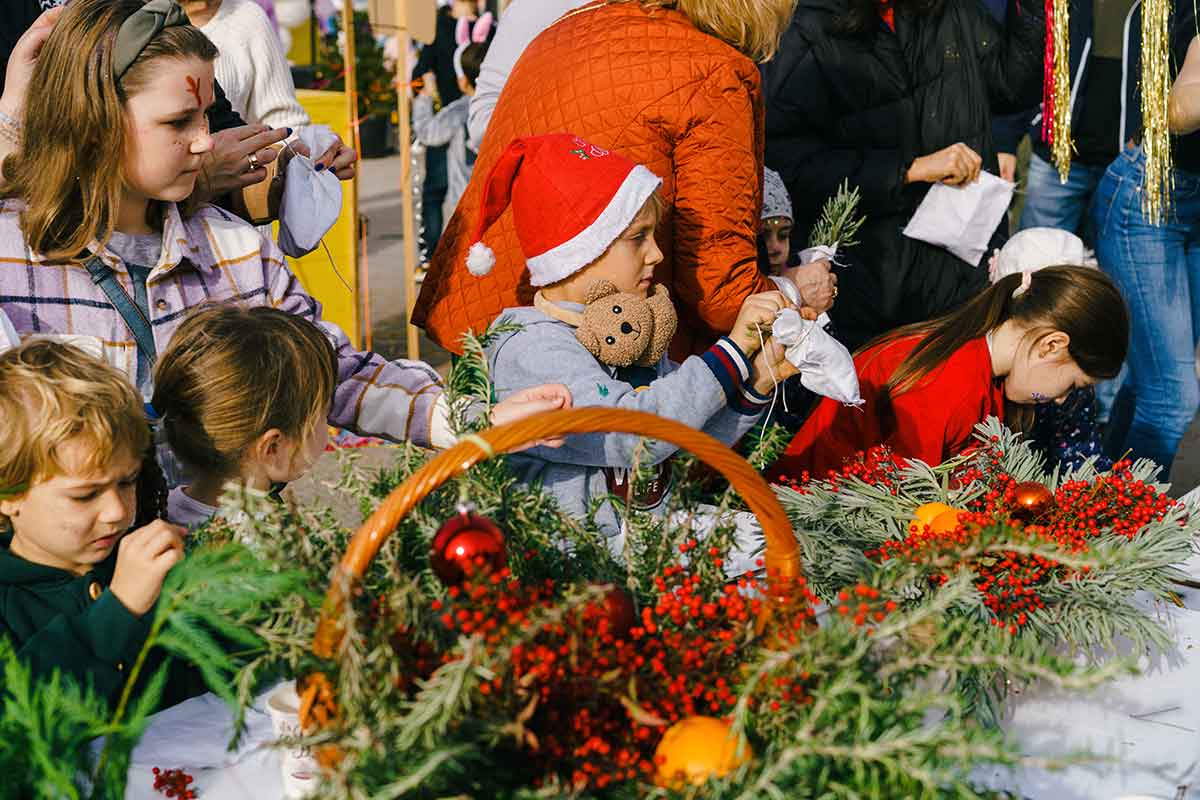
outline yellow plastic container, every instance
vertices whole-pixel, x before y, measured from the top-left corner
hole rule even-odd
[[[357,179],[341,182],[343,197],[342,211],[337,221],[324,238],[328,253],[320,246],[311,253],[299,259],[288,259],[289,265],[309,293],[322,304],[322,318],[340,326],[357,348],[362,346],[362,317],[359,299],[360,284],[357,197]],[[351,127],[351,109],[346,93],[308,90],[297,90],[297,98],[310,115],[313,124],[327,124],[348,144],[353,141]]]

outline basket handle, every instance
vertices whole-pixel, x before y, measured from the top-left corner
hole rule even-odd
[[[695,455],[729,481],[757,517],[765,536],[765,564],[770,580],[769,602],[763,604],[764,617],[790,600],[792,580],[800,575],[799,549],[790,521],[769,485],[749,463],[713,437],[681,423],[644,412],[594,407],[550,412],[463,437],[457,445],[435,456],[393,491],[356,532],[332,578],[322,608],[313,645],[313,653],[322,658],[332,658],[344,637],[338,620],[348,593],[402,518],[444,482],[501,453],[547,439],[574,434],[599,433],[626,433],[669,442]],[[306,729],[321,727],[336,708],[328,708],[332,700],[327,679],[317,674],[302,698],[301,720]],[[314,707],[326,704],[325,714]]]

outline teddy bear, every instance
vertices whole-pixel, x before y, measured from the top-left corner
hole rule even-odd
[[[633,293],[623,293],[610,281],[600,280],[589,288],[584,309],[574,334],[580,343],[602,363],[616,367],[641,366],[648,367],[656,365],[665,352],[676,330],[677,318],[666,288],[660,284],[655,286],[651,295],[647,298]]]

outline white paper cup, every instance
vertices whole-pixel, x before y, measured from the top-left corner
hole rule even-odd
[[[315,791],[319,781],[319,767],[308,747],[291,747],[281,751],[281,766],[284,797],[290,800],[299,800]],[[294,682],[286,682],[277,687],[268,697],[266,705],[276,739],[297,738],[303,734],[299,718],[299,699]]]

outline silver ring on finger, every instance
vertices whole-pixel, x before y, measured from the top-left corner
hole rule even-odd
[[[251,153],[247,156],[250,168],[250,171],[255,171],[261,168],[261,164],[258,158],[256,153]]]

